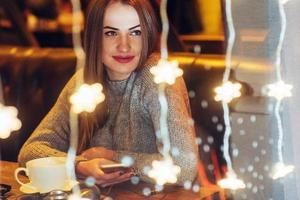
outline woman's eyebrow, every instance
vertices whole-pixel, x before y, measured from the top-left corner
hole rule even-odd
[[[141,26],[139,25],[141,24],[134,26],[128,29],[130,30],[134,29]]]
[[[120,30],[118,29],[113,27],[107,26],[106,26],[102,29],[107,29]]]
[[[116,30],[116,31],[120,29],[114,27],[108,26],[106,26],[102,29],[109,29]],[[140,27],[140,23],[139,25],[134,26],[128,29],[130,30]]]

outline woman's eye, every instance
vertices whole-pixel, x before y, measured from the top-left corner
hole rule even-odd
[[[114,31],[108,31],[104,33],[106,36],[116,36],[118,34]]]
[[[140,36],[141,35],[141,31],[139,30],[135,30],[131,32],[131,35],[134,36]]]

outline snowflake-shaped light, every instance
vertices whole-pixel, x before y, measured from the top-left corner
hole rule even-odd
[[[161,83],[166,83],[170,84],[170,85],[175,83],[176,78],[182,75],[183,73],[182,68],[181,70],[178,66],[178,62],[176,61],[169,61],[162,59],[158,62],[158,65],[151,68],[150,71],[154,76],[154,82],[158,84]]]
[[[11,132],[20,129],[22,124],[21,125],[21,121],[17,118],[18,111],[15,107],[9,106],[5,106],[1,104],[0,105],[0,138],[4,139],[9,137]]]
[[[89,112],[93,112],[96,107],[98,103],[104,101],[105,97],[105,96],[102,92],[103,88],[101,84],[97,83],[91,85],[85,84],[81,85],[77,92],[73,94],[70,98],[70,101],[72,105],[72,110],[76,113],[80,113],[84,111]]]
[[[216,94],[215,99],[217,101],[223,101],[227,103],[228,103],[233,99],[240,96],[241,94],[240,90],[241,88],[241,84],[237,83],[233,83],[229,81],[223,83],[223,85],[216,88],[215,89]]]
[[[163,159],[165,160],[157,161],[156,160],[152,162],[152,169],[148,172],[148,176],[156,180],[156,183],[159,185],[163,185],[166,183],[176,183],[177,181],[177,176],[180,172],[181,170],[179,166],[173,164],[173,163],[172,159]]]
[[[244,182],[240,179],[237,178],[235,173],[229,173],[229,172],[225,175],[227,176],[226,178],[219,181],[218,180],[218,184],[221,188],[234,190],[241,189],[245,188],[246,186]]]
[[[280,0],[280,1],[283,5],[289,2],[291,0]]]
[[[292,165],[285,165],[285,164],[281,162],[277,162],[279,163],[276,163],[272,171],[271,175],[272,179],[276,179],[281,178],[285,176],[293,171],[295,167]]]
[[[271,97],[274,97],[279,100],[282,100],[283,98],[292,96],[291,89],[292,91],[293,86],[288,84],[286,84],[282,81],[278,81],[278,82],[271,84],[265,86],[267,87],[265,87],[267,95]]]

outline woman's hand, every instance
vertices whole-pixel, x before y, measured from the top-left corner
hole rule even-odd
[[[96,179],[96,183],[103,187],[104,187],[129,180],[134,174],[132,171],[128,172],[118,171],[111,173],[105,173],[101,170],[100,165],[107,164],[108,160],[100,158],[90,160],[86,161],[82,161],[76,164],[76,172],[83,176],[87,177],[90,176],[94,177]]]
[[[115,152],[112,150],[107,149],[103,147],[93,147],[88,149],[84,151],[83,151],[81,155],[86,158],[89,159],[99,158],[103,158],[107,159],[112,160]]]

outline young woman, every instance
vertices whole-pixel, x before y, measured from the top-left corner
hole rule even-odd
[[[79,115],[79,141],[78,154],[76,166],[77,173],[83,176],[94,176],[98,184],[105,186],[129,180],[134,173],[130,172],[124,173],[119,172],[109,173],[104,173],[98,166],[104,162],[103,158],[119,162],[125,156],[131,156],[134,160],[133,167],[143,180],[152,181],[143,172],[144,166],[151,166],[152,160],[161,160],[162,156],[158,150],[162,145],[156,138],[155,132],[159,130],[160,105],[158,99],[158,86],[153,81],[153,75],[148,70],[158,62],[157,56],[151,55],[156,44],[157,26],[155,15],[147,0],[93,0],[89,6],[86,23],[84,46],[86,54],[86,62],[84,70],[76,73],[63,90],[54,106],[21,149],[19,156],[19,161],[21,165],[32,159],[50,156],[66,156],[69,144],[69,113],[70,109],[69,98],[74,90],[76,77],[83,73],[84,81],[89,84],[99,82],[103,84],[106,100],[97,106],[96,110],[92,114],[84,113]],[[182,183],[187,180],[193,180],[196,174],[197,152],[195,141],[194,127],[192,123],[186,87],[182,78],[178,78],[175,84],[167,87],[166,92],[169,106],[168,121],[168,128],[170,135],[171,147],[179,149],[179,154],[173,157],[175,164],[181,167],[178,183]]]

